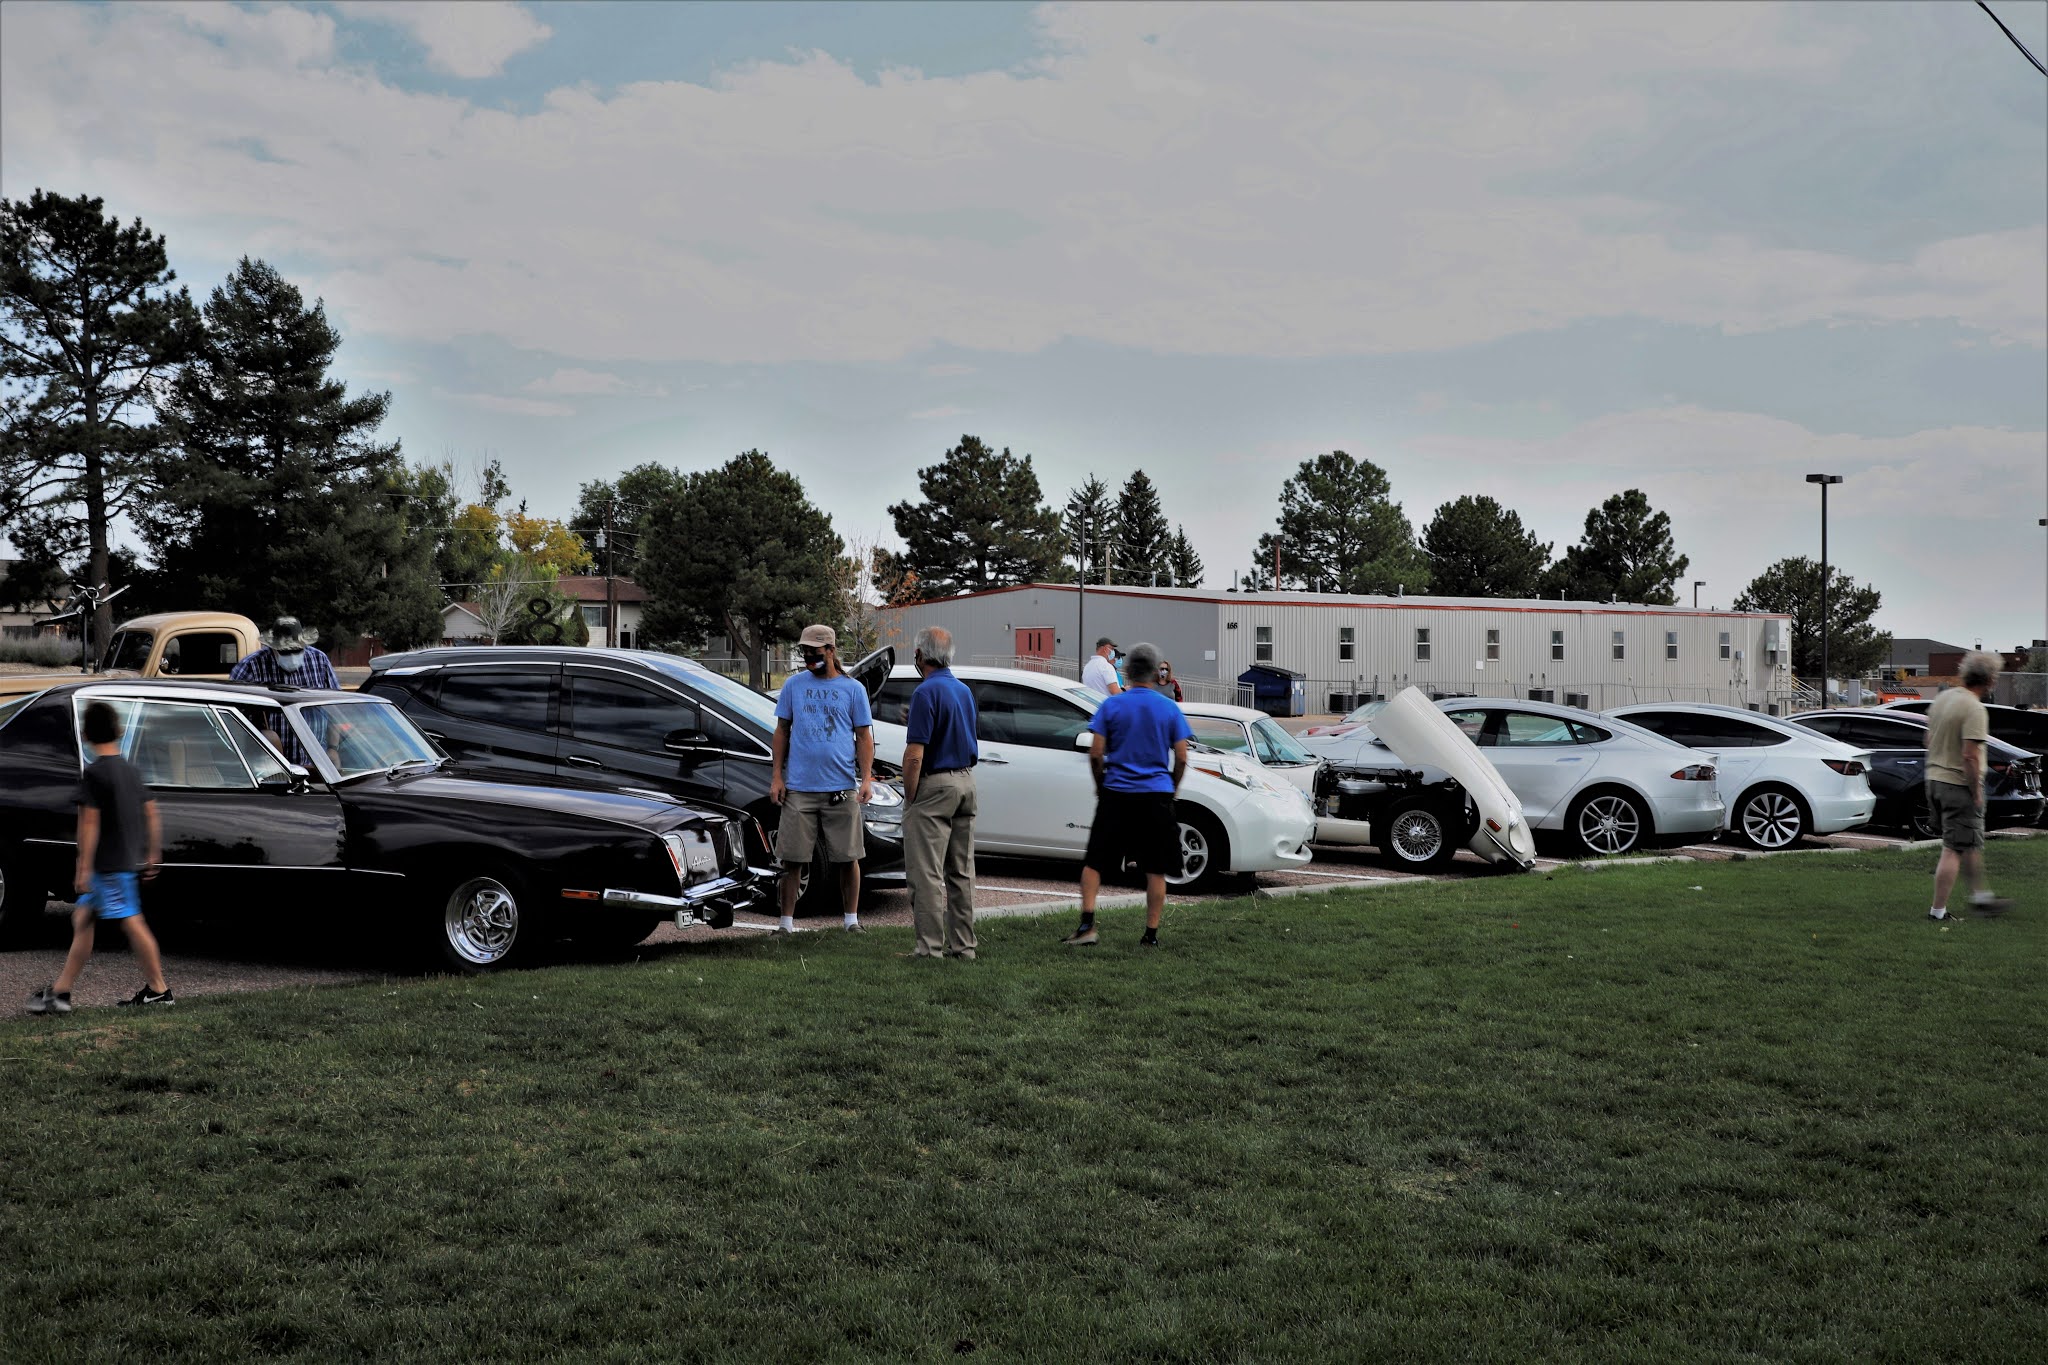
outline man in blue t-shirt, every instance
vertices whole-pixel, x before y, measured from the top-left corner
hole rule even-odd
[[[1160,652],[1151,644],[1137,644],[1125,658],[1130,690],[1106,699],[1093,715],[1090,761],[1099,792],[1081,877],[1082,901],[1080,926],[1062,942],[1071,946],[1093,946],[1097,941],[1093,915],[1103,874],[1119,872],[1126,861],[1135,861],[1147,882],[1147,919],[1140,946],[1157,947],[1167,874],[1180,870],[1181,858],[1174,798],[1185,772],[1191,730],[1179,706],[1158,691]]]
[[[862,808],[872,797],[872,721],[866,688],[840,670],[836,654],[836,632],[829,625],[807,625],[798,642],[806,670],[787,679],[778,695],[770,800],[780,807],[775,853],[782,866],[779,934],[795,933],[794,914],[799,895],[798,870],[810,864],[820,847],[839,872],[845,930],[858,933],[859,860],[863,857]]]
[[[913,660],[923,676],[909,703],[903,770],[905,809],[903,827],[907,872],[916,932],[915,957],[976,958],[973,893],[974,863],[973,839],[977,800],[973,769],[978,761],[977,710],[971,690],[951,673],[953,642],[949,631],[928,626],[917,633]]]

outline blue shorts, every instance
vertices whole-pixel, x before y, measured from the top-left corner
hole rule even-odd
[[[81,906],[91,909],[99,920],[120,920],[141,914],[138,875],[133,872],[95,872],[91,876],[89,892],[78,901]]]

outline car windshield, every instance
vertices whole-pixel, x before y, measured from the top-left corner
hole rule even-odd
[[[671,656],[649,654],[644,659],[649,665],[680,680],[704,696],[715,701],[770,732],[777,728],[776,703],[765,695],[689,660]]]
[[[147,630],[121,629],[114,634],[105,656],[104,671],[142,671],[148,660],[153,640],[153,633]]]
[[[1342,724],[1361,724],[1367,722],[1386,706],[1387,702],[1375,700],[1359,706],[1342,717]]]
[[[1082,704],[1091,713],[1098,708],[1103,699],[1102,696],[1086,688],[1078,687],[1064,689],[1064,694],[1070,698]]]
[[[1265,763],[1304,764],[1316,761],[1297,741],[1272,719],[1262,718],[1252,724],[1252,731],[1259,758]]]
[[[412,765],[437,766],[442,760],[431,743],[419,733],[396,707],[384,702],[305,704],[290,709],[333,769],[338,781]]]

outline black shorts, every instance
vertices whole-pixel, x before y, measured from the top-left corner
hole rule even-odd
[[[1135,863],[1141,874],[1179,876],[1183,865],[1173,793],[1127,793],[1104,789],[1099,794],[1085,854],[1085,865],[1104,875],[1118,875],[1127,861]]]

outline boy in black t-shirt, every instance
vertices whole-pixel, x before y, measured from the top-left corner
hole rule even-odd
[[[95,938],[94,918],[120,921],[146,978],[143,988],[121,1005],[170,1005],[176,1001],[163,975],[159,947],[141,914],[138,881],[153,878],[162,852],[158,810],[135,769],[119,752],[121,729],[118,715],[104,702],[90,703],[83,718],[84,737],[97,757],[86,769],[78,791],[77,862],[74,880],[80,899],[73,916],[73,940],[63,969],[56,981],[32,995],[27,1009],[35,1014],[71,1012],[70,990],[93,953]]]

